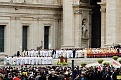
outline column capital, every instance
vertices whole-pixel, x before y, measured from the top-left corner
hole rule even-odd
[[[106,12],[106,8],[101,8],[100,11],[102,12]]]

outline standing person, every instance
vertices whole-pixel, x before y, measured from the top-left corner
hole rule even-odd
[[[76,49],[73,49],[73,58],[75,58]]]
[[[19,78],[17,73],[16,73],[14,78],[13,76],[13,80],[20,80],[20,78]]]
[[[20,55],[20,51],[17,51],[17,57],[21,56]]]

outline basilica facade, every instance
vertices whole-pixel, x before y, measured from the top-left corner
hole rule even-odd
[[[79,48],[100,47],[105,47],[110,46],[114,44],[118,44],[121,42],[120,38],[121,39],[118,35],[117,31],[120,32],[120,23],[121,15],[118,13],[121,13],[120,9],[121,1],[119,0],[67,0],[0,0],[0,51],[1,53],[11,55],[9,54],[14,54],[18,51],[22,52],[23,50],[32,49],[37,49],[37,47],[41,47],[43,49],[50,49],[71,48]]]

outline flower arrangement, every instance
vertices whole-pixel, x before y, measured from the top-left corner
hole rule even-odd
[[[119,61],[120,65],[121,63],[121,58]]]
[[[119,59],[118,58],[118,56],[113,56],[112,58],[115,60]]]
[[[99,59],[98,62],[100,65],[103,61],[103,59]]]
[[[103,65],[108,67],[110,64],[109,62],[104,62]]]

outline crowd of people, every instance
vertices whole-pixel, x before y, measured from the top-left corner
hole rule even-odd
[[[72,77],[75,80],[118,80],[117,77],[117,76],[121,74],[121,70],[120,68],[116,69],[114,67],[110,66],[109,67],[103,66],[103,70],[98,70],[98,68],[96,67],[88,67],[90,68],[76,66],[75,65],[74,70],[72,74],[72,68],[67,66],[68,67],[56,66],[52,66],[40,67],[28,66],[30,67],[26,66],[16,67],[7,66],[7,67],[0,68],[0,80],[72,80]],[[73,77],[72,75],[73,73]]]

